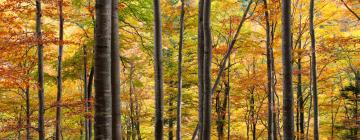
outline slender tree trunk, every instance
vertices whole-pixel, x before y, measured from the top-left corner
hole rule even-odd
[[[199,133],[199,139],[202,139],[203,121],[203,111],[204,90],[204,84],[202,79],[204,76],[204,39],[203,14],[204,0],[199,0],[199,8],[198,29],[198,65],[199,65],[198,69],[199,89],[199,127],[196,127],[194,133],[197,132]],[[217,77],[211,90],[211,94],[213,94],[216,89],[217,85],[220,83],[220,79],[223,72],[224,72],[227,61],[237,40],[241,30],[243,24],[247,18],[246,17],[248,12],[249,12],[251,5],[253,1],[251,0],[250,0],[249,4],[246,9],[240,22],[237,28],[237,30],[232,40],[231,41],[228,49],[221,64],[219,72],[217,73]],[[200,131],[196,130],[199,129]]]
[[[204,0],[203,18],[204,40],[204,78],[203,76],[204,84],[204,102],[203,107],[204,105],[203,128],[203,140],[210,140],[211,138],[211,95],[212,90],[211,79],[211,69],[212,49],[211,31],[210,24],[210,18],[211,4],[211,0]]]
[[[112,139],[112,110],[111,77],[111,4],[112,4],[111,0],[96,0],[96,12],[95,47],[95,70],[94,79],[95,89],[95,135],[95,139],[109,140]]]
[[[180,34],[178,56],[178,85],[177,105],[177,121],[176,136],[176,140],[181,140],[181,112],[182,92],[182,56],[183,58],[182,54],[184,35],[184,17],[185,11],[184,7],[185,5],[184,0],[181,0],[181,7],[180,24]]]
[[[203,109],[204,89],[204,83],[203,79],[204,73],[204,38],[203,21],[203,12],[204,0],[199,0],[198,15],[198,46],[197,50],[198,56],[197,55],[198,63],[198,104],[198,126],[196,130],[194,130],[198,132],[198,139],[201,140],[202,140],[202,136],[203,120]]]
[[[292,79],[292,63],[291,65],[292,58],[291,53],[292,55],[291,48],[291,0],[282,0],[282,51],[283,55],[282,59],[283,63],[283,129],[284,139],[287,140],[293,140],[294,138],[294,132],[293,103]]]
[[[56,125],[55,140],[60,140],[61,134],[61,117],[62,95],[62,63],[63,45],[63,37],[64,31],[63,26],[64,22],[63,13],[63,0],[58,0],[59,12],[59,41],[58,60],[57,75],[58,73],[57,80],[57,98],[56,117]],[[86,79],[85,77],[84,79]]]
[[[89,113],[92,113],[92,103],[91,105],[92,97],[92,92],[94,73],[94,66],[92,66],[90,70],[89,78],[88,82],[87,91],[87,97],[86,95],[87,99],[87,105],[86,109],[87,108]],[[90,138],[85,140],[91,140],[92,138],[92,116],[91,114],[88,118],[88,130],[89,130],[87,135],[90,136],[87,138]]]
[[[269,12],[267,6],[267,2],[268,1],[264,0],[264,9],[266,9],[265,13],[266,27],[266,48],[267,66],[267,76],[268,99],[268,139],[270,140],[274,140],[274,137],[276,137],[276,135],[274,132],[275,128],[274,127],[275,122],[273,121],[275,116],[274,115],[274,105],[273,101],[274,95],[272,86],[273,84],[272,66],[271,59],[271,36],[270,25]]]
[[[309,131],[310,127],[311,113],[313,102],[313,96],[312,92],[313,94],[312,89],[313,89],[312,86],[313,79],[311,78],[312,72],[310,69],[310,92],[309,90],[310,97],[309,101],[310,101],[309,105],[308,114],[307,126],[306,135],[306,140],[309,140]],[[311,63],[312,59],[311,61],[311,55],[310,58],[310,66],[312,62]]]
[[[38,122],[38,126],[39,140],[43,140],[45,139],[44,120],[44,111],[45,113],[44,105],[45,107],[44,100],[44,73],[43,62],[44,64],[43,49],[42,37],[41,26],[41,19],[42,15],[41,8],[41,0],[36,0],[36,35],[38,48],[38,91],[39,105]]]
[[[161,24],[160,1],[158,0],[153,0],[154,4],[154,16],[155,22],[154,20],[155,30],[155,38],[154,42],[155,42],[154,48],[155,74],[155,106],[156,110],[155,121],[155,140],[163,140],[163,123],[164,125],[163,118],[163,107],[164,109],[163,102],[163,82],[162,61],[162,36],[161,31],[162,33]]]
[[[112,134],[113,140],[117,140],[121,139],[121,112],[120,87],[120,77],[119,50],[119,46],[118,17],[118,0],[112,0],[111,29],[111,81],[112,101]]]
[[[302,140],[304,139],[304,105],[302,89],[302,54],[299,50],[297,63],[298,67],[298,76],[297,74],[298,82],[298,86],[297,90],[298,96],[297,94],[298,102],[299,118],[299,122],[300,134],[299,138]],[[300,12],[299,23],[299,36],[301,36],[302,24],[301,22],[302,16]],[[301,37],[299,37],[299,44],[298,49],[302,49],[302,44]],[[299,6],[302,7],[302,4]]]
[[[84,65],[83,63],[84,71],[84,95],[85,105],[84,103],[86,115],[85,116],[85,140],[90,140],[89,126],[89,122],[90,118],[89,113],[92,113],[90,112],[89,111],[88,103],[89,101],[88,93],[87,89],[88,91],[87,85],[88,87],[87,74],[87,49],[85,45],[83,47],[83,61]]]
[[[227,104],[228,118],[228,126],[227,139],[230,140],[230,132],[231,128],[230,130],[231,126],[230,128],[231,124],[229,123],[231,123],[230,116],[231,118],[230,113],[230,88],[231,90],[230,83],[230,67],[231,65],[230,60],[230,56],[228,59],[228,70],[227,79],[227,83],[228,83],[226,88],[227,90],[227,102],[228,100]],[[230,28],[231,30],[231,27]]]
[[[221,102],[221,95],[222,87],[221,89],[218,93],[217,91],[215,103],[216,107],[217,119],[216,125],[217,123],[217,128],[218,140],[223,140],[225,136],[224,135],[225,117],[226,113],[227,97],[228,92],[227,83],[224,83],[225,87],[223,99]]]
[[[255,140],[256,140],[256,129],[255,114],[255,108],[254,110],[255,103],[254,94],[254,90],[253,88],[250,94],[250,119],[252,131],[252,139]]]
[[[311,73],[313,93],[314,99],[313,97],[314,103],[314,140],[318,140],[319,138],[319,122],[318,118],[319,118],[318,108],[318,104],[317,87],[317,79],[316,74],[317,76],[316,63],[316,56],[315,41],[314,22],[314,0],[310,0],[310,28],[311,46],[311,60],[312,58],[311,69],[312,73]]]
[[[212,90],[211,93],[212,95],[216,89],[217,85],[221,82],[220,81],[221,76],[225,69],[227,62],[227,61],[231,54],[232,50],[235,45],[236,41],[237,43],[238,37],[239,35],[244,22],[246,21],[247,17],[246,17],[250,9],[251,5],[253,2],[253,0],[250,0],[248,5],[245,11],[244,12],[240,22],[238,26],[234,36],[230,43],[227,51],[225,55],[221,64],[219,72],[218,71],[217,76],[211,90]]]
[[[27,140],[31,140],[31,134],[30,130],[31,126],[31,122],[30,117],[31,117],[30,110],[30,88],[28,85],[25,90],[26,106],[26,138]]]

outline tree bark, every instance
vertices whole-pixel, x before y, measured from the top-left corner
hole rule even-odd
[[[177,102],[177,121],[176,136],[176,140],[181,140],[181,112],[182,92],[182,61],[183,57],[182,55],[184,35],[184,17],[185,11],[184,7],[185,5],[184,0],[181,0],[181,5],[180,24],[180,36],[179,40],[178,57],[178,84],[177,91],[178,89]]]
[[[267,80],[268,104],[268,139],[270,140],[274,140],[276,136],[275,131],[274,113],[274,90],[272,85],[274,84],[273,82],[272,65],[271,48],[271,37],[269,13],[266,0],[264,0],[264,8],[266,11],[265,10],[266,29],[266,48],[267,68]]]
[[[302,89],[302,54],[299,50],[297,64],[298,65],[297,84],[297,93],[298,93],[297,97],[299,116],[299,131],[300,129],[299,139],[304,139],[304,105]],[[302,31],[302,20],[301,22],[302,16],[300,12],[299,23],[299,44],[298,49],[302,49],[302,43],[301,39]],[[302,3],[300,6],[302,7]]]
[[[161,31],[162,33],[161,24],[160,1],[159,0],[153,0],[154,6],[154,21],[155,29],[154,38],[155,36],[154,43],[155,41],[154,48],[154,55],[155,65],[154,69],[155,73],[155,106],[156,110],[155,123],[155,140],[163,140],[163,123],[164,125],[163,118],[163,82],[162,61],[162,36]]]
[[[230,81],[230,67],[231,65],[230,60],[230,56],[228,59],[228,64],[227,79],[227,86],[225,87],[227,92],[226,97],[227,95],[226,99],[227,97],[227,105],[228,117],[227,115],[228,119],[227,117],[228,121],[228,128],[227,135],[227,139],[230,140],[230,132],[231,128],[230,126],[231,122],[230,118],[231,120],[230,116],[231,118],[230,113],[230,88],[231,90]],[[231,30],[231,27],[230,28]],[[230,34],[231,36],[231,33]]]
[[[111,82],[112,102],[112,134],[113,140],[117,140],[121,139],[121,112],[120,87],[120,78],[119,49],[119,34],[118,29],[119,31],[118,22],[118,0],[112,0],[111,23]]]
[[[87,74],[87,49],[85,45],[83,47],[83,59],[84,75],[84,98],[85,102],[84,103],[86,116],[85,114],[85,120],[84,124],[85,128],[85,140],[90,140],[89,131],[90,131],[89,128],[89,112],[90,114],[88,105],[89,99],[88,94],[87,89],[88,91],[87,85],[88,87]]]
[[[202,78],[204,74],[204,41],[203,20],[203,10],[204,0],[199,0],[199,8],[198,29],[198,65],[199,65],[198,69],[199,89],[199,125],[194,131],[194,133],[198,132],[199,136],[198,136],[200,140],[202,139],[203,121],[203,112],[204,88],[204,84]],[[226,64],[228,59],[237,40],[241,30],[242,26],[246,19],[247,13],[249,12],[251,5],[253,1],[251,0],[250,0],[249,4],[246,9],[238,26],[235,34],[223,59],[225,61],[222,61],[219,72],[218,71],[217,77],[211,90],[211,94],[215,93],[216,88],[220,81],[221,76],[225,69]],[[199,129],[200,131],[196,130]]]
[[[94,66],[92,66],[90,70],[89,78],[87,88],[87,104],[86,108],[88,109],[88,112],[92,112],[92,103],[91,105],[92,97],[92,89],[93,85],[94,71]],[[92,116],[89,116],[88,119],[88,139],[85,140],[91,140],[92,138]]]
[[[38,122],[38,126],[39,140],[43,140],[45,139],[44,122],[44,114],[45,110],[44,107],[45,106],[44,101],[44,70],[43,65],[44,61],[43,52],[43,44],[42,40],[41,23],[42,12],[41,9],[41,0],[36,0],[36,32],[38,55],[38,91],[39,105]]]
[[[62,64],[63,46],[63,37],[64,31],[63,26],[64,22],[63,11],[63,0],[58,0],[59,12],[59,45],[58,56],[58,60],[57,75],[58,73],[57,80],[57,98],[56,117],[56,125],[55,140],[60,140],[61,136],[61,117],[62,95]],[[83,78],[86,79],[86,78],[87,77]]]
[[[318,118],[319,118],[318,108],[318,104],[317,87],[317,79],[316,74],[317,76],[316,63],[316,54],[315,41],[314,22],[314,0],[310,0],[310,19],[309,17],[310,23],[310,28],[311,46],[311,68],[312,74],[311,72],[312,86],[313,95],[314,105],[314,140],[318,140],[319,138],[319,122]]]
[[[198,132],[198,139],[201,140],[202,140],[202,136],[203,120],[203,108],[204,88],[204,83],[203,79],[204,71],[204,40],[203,21],[203,12],[204,0],[199,0],[198,15],[198,44],[197,49],[198,57],[197,55],[198,63],[198,124],[196,128],[195,132]]]
[[[204,83],[204,102],[203,107],[204,105],[203,128],[203,140],[210,140],[211,138],[211,95],[212,90],[211,79],[211,69],[212,49],[211,31],[210,24],[210,18],[211,4],[211,0],[204,0],[203,18],[204,42],[204,73],[203,77]]]
[[[95,63],[94,67],[95,73],[94,75],[95,93],[95,139],[109,140],[112,139],[112,112],[111,75],[111,13],[111,0],[96,0],[96,12],[95,47]]]
[[[292,63],[291,65],[292,58],[291,53],[292,55],[291,48],[291,0],[282,0],[282,51],[283,57],[282,55],[283,67],[283,129],[284,139],[287,140],[293,140],[294,138],[294,128],[293,107],[293,100],[292,79]]]

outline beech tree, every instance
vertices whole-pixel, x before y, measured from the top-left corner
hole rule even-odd
[[[163,118],[163,107],[164,109],[163,102],[163,83],[162,62],[162,58],[161,60],[162,54],[162,31],[161,26],[160,1],[158,0],[153,0],[154,8],[154,44],[154,55],[155,67],[154,65],[155,71],[155,106],[156,110],[155,115],[155,139],[158,140],[162,140],[163,138],[163,123],[164,125]]]
[[[294,138],[294,128],[293,107],[293,100],[292,79],[292,67],[291,60],[292,62],[291,49],[291,16],[291,0],[282,0],[282,33],[282,49],[283,75],[283,129],[284,139],[287,140],[293,140]]]
[[[120,110],[121,110],[120,89],[120,69],[119,58],[120,60],[119,51],[119,42],[118,17],[118,0],[112,0],[111,13],[111,82],[112,102],[112,136],[114,140],[117,140],[122,138],[121,133],[121,114]]]
[[[176,140],[181,140],[181,119],[182,119],[181,115],[181,111],[182,93],[182,60],[183,58],[182,53],[184,42],[183,44],[184,38],[184,22],[185,8],[184,10],[185,5],[184,0],[181,0],[181,5],[180,24],[180,32],[179,39],[178,58],[178,85],[177,105],[177,121],[176,136]]]
[[[94,71],[95,101],[95,123],[94,127],[95,131],[95,139],[101,139],[108,140],[112,139],[112,110],[111,77],[111,4],[112,4],[111,0],[96,0],[96,21],[95,38]]]
[[[41,0],[36,0],[36,37],[37,41],[38,61],[38,91],[39,105],[38,126],[39,140],[43,140],[45,139],[44,120],[45,107],[44,94],[44,68],[43,63],[44,65],[43,48],[42,38],[41,23],[42,12],[41,9]]]
[[[310,22],[310,28],[311,46],[311,73],[312,85],[311,85],[313,97],[314,105],[314,140],[318,140],[319,138],[319,122],[318,118],[319,118],[318,104],[317,81],[316,58],[315,38],[314,25],[314,0],[310,0],[310,14],[309,18]]]
[[[57,99],[56,118],[56,127],[55,138],[56,140],[60,140],[61,134],[61,115],[62,89],[62,68],[63,42],[63,37],[64,31],[63,27],[64,23],[63,10],[63,0],[59,0],[58,2],[59,10],[59,40],[58,61],[58,65],[57,74],[58,72],[57,81]],[[86,77],[83,78],[86,79]]]

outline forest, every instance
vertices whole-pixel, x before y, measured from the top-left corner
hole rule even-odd
[[[0,0],[0,140],[165,140],[265,140],[355,140],[360,139],[360,55],[360,0],[355,0]]]

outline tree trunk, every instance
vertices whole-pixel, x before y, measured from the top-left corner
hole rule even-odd
[[[87,99],[87,104],[86,108],[87,108],[89,113],[93,112],[92,111],[92,103],[91,105],[92,97],[92,89],[94,74],[94,66],[92,66],[90,70],[89,78],[87,88],[87,97],[86,95]],[[91,140],[92,138],[92,116],[91,114],[88,118],[88,139],[85,140]]]
[[[274,115],[274,92],[273,94],[274,89],[272,88],[273,83],[272,66],[271,49],[271,40],[270,23],[269,14],[267,6],[267,2],[268,1],[264,0],[264,8],[266,11],[265,10],[266,29],[266,49],[267,67],[267,80],[268,104],[268,139],[270,140],[274,140],[274,138],[276,135],[274,132],[275,128],[274,127],[275,122],[273,121],[275,116]]]
[[[180,24],[180,33],[178,55],[178,84],[177,91],[178,89],[177,102],[177,121],[176,136],[176,140],[181,140],[181,112],[182,92],[182,61],[183,57],[182,54],[184,35],[184,16],[185,12],[184,5],[185,5],[184,0],[181,0],[181,7]]]
[[[255,140],[256,140],[256,123],[257,119],[256,119],[255,102],[255,84],[250,90],[250,119],[252,131],[252,139]],[[254,56],[253,58],[253,62],[252,67],[253,67],[252,72],[253,75],[255,75],[256,65],[255,66],[256,61]]]
[[[31,132],[30,134],[31,123],[30,116],[31,118],[30,109],[30,89],[28,85],[25,90],[26,104],[26,138],[27,140],[31,140]]]
[[[227,92],[226,94],[227,98],[226,96],[227,100],[227,104],[228,118],[227,117],[228,121],[228,126],[227,139],[230,140],[230,122],[231,124],[230,116],[231,118],[230,113],[230,67],[231,65],[230,60],[230,56],[228,59],[228,67],[227,82],[227,86],[225,87]],[[231,30],[231,27],[230,28]]]
[[[284,139],[287,140],[293,140],[294,138],[294,132],[293,103],[292,79],[292,63],[291,65],[292,58],[291,53],[292,55],[291,48],[291,0],[282,0],[282,50],[283,58],[282,56],[283,66],[283,129]]]
[[[42,15],[41,8],[41,0],[36,0],[36,35],[38,48],[38,91],[39,105],[38,122],[38,126],[39,140],[43,140],[45,139],[44,120],[44,111],[45,113],[44,105],[45,107],[44,100],[44,73],[43,62],[44,64],[43,49],[42,37],[41,26],[41,19]]]
[[[204,84],[204,102],[203,107],[204,105],[203,128],[203,140],[210,140],[211,138],[211,95],[212,90],[211,79],[211,69],[212,49],[211,31],[210,24],[210,18],[211,4],[211,0],[204,0],[203,18],[204,40],[204,78],[203,76]]]
[[[307,125],[306,136],[306,140],[309,140],[309,133],[310,125],[311,115],[311,111],[313,103],[312,85],[312,81],[311,74],[312,76],[312,72],[310,69],[310,88],[309,95],[310,97],[309,102],[310,100],[308,112]],[[310,58],[310,66],[312,62],[311,63],[312,59],[311,61],[311,55]]]
[[[112,4],[111,0],[96,0],[96,12],[95,47],[95,55],[94,53],[95,61],[95,68],[94,66],[95,74],[94,73],[95,94],[95,139],[99,139],[108,140],[112,139],[112,110],[111,77],[111,16],[111,4]]]
[[[223,140],[224,138],[224,128],[225,120],[224,122],[226,110],[223,110],[227,108],[226,107],[222,106],[228,104],[226,103],[225,102],[227,98],[226,95],[226,88],[225,90],[223,102],[222,102],[220,98],[221,98],[221,91],[224,91],[222,90],[222,86],[221,84],[221,89],[216,93],[215,100],[215,106],[217,117],[216,124],[217,128],[217,132],[218,140]]]
[[[238,37],[240,33],[241,29],[243,25],[243,24],[247,18],[248,17],[246,17],[250,9],[251,5],[253,2],[253,0],[250,0],[248,5],[245,11],[244,12],[240,22],[238,26],[234,36],[230,43],[227,51],[225,55],[221,64],[219,72],[218,71],[217,76],[211,90],[212,90],[211,93],[212,95],[216,89],[217,85],[221,82],[220,81],[221,76],[225,69],[227,62],[227,61],[231,54],[233,48],[238,39]]]
[[[90,121],[89,116],[90,118],[89,114],[89,112],[90,114],[88,105],[89,99],[88,94],[87,89],[88,91],[87,85],[88,87],[87,83],[88,85],[87,76],[87,50],[85,44],[83,47],[83,61],[84,65],[83,63],[84,71],[84,96],[85,104],[84,102],[85,110],[85,120],[84,124],[85,128],[85,140],[90,140],[89,131],[89,119]]]
[[[304,139],[304,105],[302,89],[302,54],[299,50],[297,63],[298,67],[297,82],[297,93],[298,93],[297,97],[299,117],[299,131],[300,129],[299,139]],[[301,20],[301,14],[300,14],[299,32],[299,36],[301,36],[302,25]],[[299,44],[298,49],[300,49],[302,48],[302,44],[301,37],[299,37]]]
[[[61,134],[61,117],[62,95],[62,63],[63,45],[63,32],[64,34],[63,26],[64,22],[63,13],[63,0],[59,0],[58,2],[59,10],[59,41],[58,60],[57,75],[58,73],[57,80],[57,98],[56,117],[56,125],[55,140],[60,140]],[[85,77],[84,79],[86,79]]]
[[[310,28],[311,46],[311,60],[312,58],[311,69],[312,73],[311,74],[312,82],[312,86],[314,105],[314,140],[318,140],[319,138],[319,122],[318,118],[319,118],[318,108],[318,104],[317,87],[317,79],[316,74],[317,76],[316,63],[316,56],[315,41],[314,22],[314,0],[310,0]]]
[[[153,0],[154,4],[154,14],[155,36],[154,34],[155,40],[154,39],[155,45],[154,49],[155,73],[155,106],[156,110],[155,123],[155,140],[163,140],[163,89],[163,82],[162,61],[162,38],[161,31],[162,33],[161,24],[160,4],[160,0]]]
[[[198,56],[197,55],[198,63],[198,126],[196,130],[194,130],[198,132],[198,139],[201,140],[202,140],[202,136],[203,120],[203,109],[204,89],[204,83],[203,79],[204,73],[204,38],[203,21],[203,12],[204,0],[199,0],[198,15],[198,46],[197,50]]]
[[[112,0],[111,23],[111,82],[112,102],[112,134],[113,140],[117,140],[121,139],[121,112],[120,87],[120,77],[119,50],[119,46],[118,17],[118,0]]]

